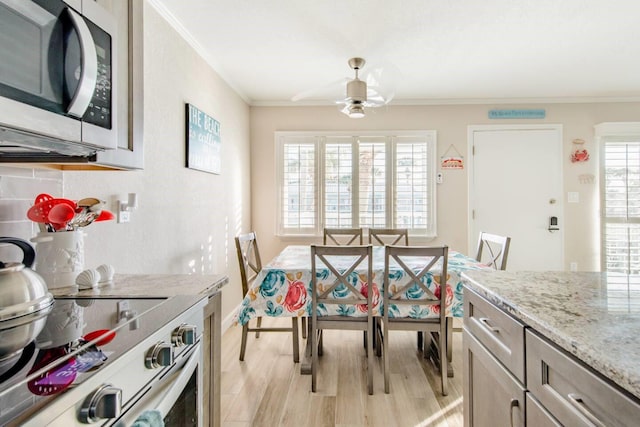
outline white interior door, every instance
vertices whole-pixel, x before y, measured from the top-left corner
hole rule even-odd
[[[474,253],[477,244],[478,236],[481,231],[512,237],[506,270],[563,270],[563,200],[562,163],[562,125],[517,126],[500,126],[469,126],[469,145],[472,149],[469,178],[470,206],[469,246]],[[551,217],[557,218],[557,231],[549,231]]]

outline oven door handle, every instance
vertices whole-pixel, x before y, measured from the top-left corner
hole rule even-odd
[[[172,371],[167,373],[158,383],[152,385],[145,395],[140,398],[133,407],[124,408],[123,414],[114,425],[117,427],[128,427],[132,425],[142,413],[148,410],[157,410],[161,413],[162,417],[166,416],[180,396],[182,392],[200,363],[202,359],[201,350],[201,344],[199,341],[191,350],[187,360],[182,362],[178,360]],[[202,405],[198,403],[198,413],[199,425],[201,425]],[[198,390],[198,398],[200,399],[200,390]],[[199,388],[201,383],[197,378]]]
[[[201,359],[200,343],[197,343],[197,349],[192,354],[182,368],[179,374],[167,392],[162,400],[158,402],[155,409],[160,411],[163,416],[166,416],[173,406],[189,381],[193,373],[196,369]]]

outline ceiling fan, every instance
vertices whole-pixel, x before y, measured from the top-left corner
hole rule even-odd
[[[369,69],[360,79],[360,72],[366,63],[365,59],[359,57],[355,57],[348,60],[348,65],[355,71],[355,77],[352,79],[346,78],[325,87],[330,88],[336,84],[346,88],[346,97],[334,101],[338,104],[345,105],[340,111],[351,118],[361,118],[365,116],[365,108],[378,107],[388,104],[392,99],[395,93],[389,84],[383,85],[381,82],[384,71],[381,67]],[[313,90],[304,92],[293,97],[291,101],[295,101],[312,96],[318,90]]]

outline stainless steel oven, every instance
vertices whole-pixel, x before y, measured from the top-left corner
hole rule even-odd
[[[52,149],[71,155],[81,155],[101,149],[113,149],[117,146],[116,77],[116,20],[94,0],[0,0],[0,131],[0,152],[30,147],[36,150]]]
[[[90,424],[104,426],[131,426],[137,419],[163,419],[166,426],[202,426],[203,403],[202,388],[202,352],[203,310],[207,298],[181,296],[167,299],[57,299],[43,331],[19,356],[19,360],[11,361],[0,375],[0,425],[41,426],[69,426]]]

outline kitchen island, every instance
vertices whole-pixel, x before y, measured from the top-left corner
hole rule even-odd
[[[640,277],[592,272],[544,272],[473,271],[463,273],[462,278],[465,288],[465,302],[467,297],[473,301],[465,303],[465,328],[470,334],[470,341],[493,339],[505,339],[510,331],[500,325],[499,313],[506,313],[519,327],[512,328],[513,336],[509,338],[516,348],[520,345],[524,347],[519,355],[521,365],[491,353],[523,389],[534,398],[536,386],[542,394],[552,390],[554,399],[561,395],[566,399],[567,392],[554,389],[569,387],[561,381],[580,378],[581,372],[572,372],[568,367],[586,371],[591,376],[617,393],[633,408],[640,408]],[[572,406],[583,414],[588,412],[583,404],[586,399],[576,398],[576,402],[561,402],[561,412]],[[560,359],[569,361],[561,375],[554,377],[557,373],[549,360]],[[601,406],[612,406],[608,393],[602,392],[594,399],[602,401]],[[526,370],[526,376],[518,374],[521,366]],[[534,384],[541,371],[541,385]],[[576,393],[568,393],[570,400],[576,397]],[[527,396],[527,412],[532,407]],[[638,415],[640,410],[635,409],[633,414]],[[516,354],[510,351],[508,358]],[[488,349],[492,344],[482,346]],[[496,319],[487,319],[493,315]]]
[[[203,426],[212,426],[216,427],[220,425],[221,338],[221,288],[228,283],[228,277],[223,275],[150,274],[116,274],[112,282],[103,284],[91,289],[80,289],[76,286],[50,289],[50,292],[56,297],[93,298],[167,298],[184,295],[197,296],[209,299],[204,308],[203,352],[204,356],[203,383],[204,415]]]

